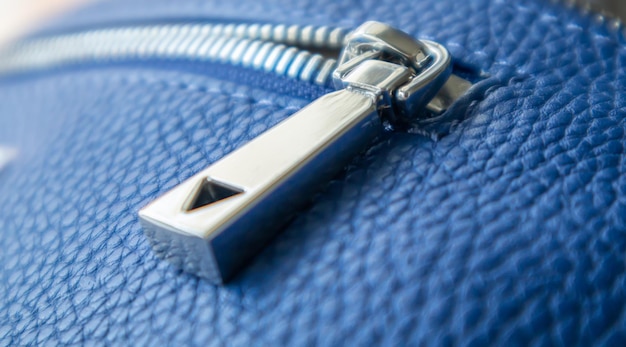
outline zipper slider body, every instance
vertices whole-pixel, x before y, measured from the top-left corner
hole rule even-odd
[[[448,79],[451,71],[449,54],[443,46],[433,42],[415,40],[406,34],[381,23],[367,22],[355,30],[349,37],[333,76],[335,83],[341,90],[322,96],[295,114],[161,196],[139,212],[140,219],[157,255],[170,261],[182,269],[219,284],[229,279],[277,233],[306,202],[355,156],[384,131],[384,122],[400,122],[419,115]]]

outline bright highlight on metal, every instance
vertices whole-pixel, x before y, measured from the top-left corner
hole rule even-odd
[[[94,30],[26,41],[0,54],[0,74],[10,74],[82,63],[161,59],[224,63],[254,69],[324,86],[334,85],[338,91],[322,96],[297,113],[163,195],[141,210],[139,215],[146,234],[157,255],[189,272],[221,284],[234,276],[290,219],[317,191],[389,125],[403,124],[415,118],[442,112],[470,87],[470,83],[451,74],[451,56],[442,45],[429,41],[419,41],[400,31],[378,22],[367,22],[350,33],[343,28],[248,24],[170,24],[124,27]],[[342,48],[339,61],[304,50],[318,49],[327,53]],[[3,158],[0,151],[0,169]]]
[[[433,42],[420,42],[397,30],[378,22],[367,22],[352,34],[340,59],[341,64],[335,75],[335,84],[343,89],[323,96],[295,114],[158,198],[139,212],[143,227],[157,255],[170,261],[178,267],[219,284],[233,277],[290,219],[314,194],[377,136],[384,132],[383,119],[400,120],[409,117],[410,112],[424,109],[430,100],[442,87],[451,74],[450,59],[447,49]],[[279,61],[277,69],[287,69]],[[411,116],[420,116],[419,111]]]
[[[13,74],[61,67],[74,64],[158,59],[169,60],[188,60],[198,62],[218,62],[267,72],[323,86],[330,86],[333,72],[337,69],[337,60],[307,51],[317,49],[327,52],[338,51],[344,47],[349,29],[324,26],[312,26],[260,24],[203,24],[168,24],[140,25],[92,30],[27,40],[0,52],[0,74]],[[451,78],[426,108],[432,113],[439,114],[470,87],[470,83],[457,77]],[[358,53],[358,47],[368,40],[375,40],[376,35],[368,34],[344,51],[349,55],[357,54],[361,59],[372,58]],[[399,94],[412,95],[411,89],[421,89],[421,86],[406,86],[407,92],[400,90]],[[427,58],[425,54],[419,59],[414,59],[417,65],[424,63],[419,60]],[[414,56],[421,52],[395,52]],[[409,42],[411,38],[406,35],[403,41]],[[343,69],[350,68],[342,62]],[[368,54],[379,54],[373,50]],[[350,60],[353,65],[358,60]]]

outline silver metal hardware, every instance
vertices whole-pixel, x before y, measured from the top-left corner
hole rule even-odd
[[[97,62],[118,61],[125,59],[184,59],[198,61],[216,61],[264,71],[324,86],[328,85],[331,74],[337,66],[337,60],[286,45],[317,49],[327,53],[340,49],[346,41],[347,30],[343,28],[262,24],[163,24],[100,29],[33,39],[22,42],[0,53],[0,75],[17,73],[85,62]],[[424,59],[430,59],[429,53],[413,46],[412,39],[406,35],[395,37],[392,31],[387,32],[373,24],[366,28],[360,28],[361,32],[352,34],[352,47],[345,49],[342,64],[346,70],[352,68],[344,63],[358,64],[360,59],[369,59],[382,51],[377,46],[391,50],[398,57],[406,56],[405,62],[419,69]],[[432,113],[441,113],[472,84],[459,78],[450,78],[440,93],[433,98],[426,108]],[[413,90],[427,90],[421,86],[406,86],[407,91],[400,91],[397,98],[422,97],[429,99],[429,95],[414,94]],[[407,115],[413,115],[413,110],[407,110]],[[436,53],[441,50],[431,50],[430,54]],[[459,93],[446,93],[451,90]]]
[[[442,113],[446,110],[457,100],[466,93],[468,89],[472,86],[471,82],[452,74],[434,98],[428,103],[427,109],[434,114],[438,114]]]
[[[450,58],[446,49],[436,43],[416,41],[402,32],[380,23],[367,22],[350,36],[334,79],[343,89],[323,96],[292,116],[192,177],[154,201],[139,212],[142,223],[157,255],[171,261],[180,268],[219,284],[226,281],[266,244],[303,204],[350,160],[383,131],[382,118],[401,119],[418,114],[444,84],[450,73]]]
[[[230,277],[272,237],[310,197],[321,186],[383,130],[383,121],[400,122],[420,115],[425,108],[434,113],[442,112],[469,87],[469,83],[450,74],[450,59],[446,50],[435,42],[419,42],[399,31],[379,23],[369,22],[358,28],[346,40],[347,30],[342,28],[251,24],[163,24],[99,29],[26,40],[0,53],[0,74],[14,74],[75,64],[124,60],[175,59],[226,63],[264,71],[324,86],[329,85],[331,75],[340,91],[323,96],[290,118],[167,193],[140,211],[141,220],[157,254],[184,269],[219,284]],[[14,156],[14,152],[0,149],[0,170]],[[327,58],[327,54],[344,46],[338,69],[336,60]],[[312,54],[300,48],[315,48],[325,54]]]
[[[381,23],[375,22],[367,22],[355,30],[348,38],[348,42],[340,57],[338,66],[333,75],[336,87],[347,87],[347,84],[355,84],[351,78],[346,79],[346,74],[357,68],[362,71],[366,71],[361,64],[365,61],[371,61],[371,59],[384,59],[404,65],[415,74],[419,74],[420,78],[414,78],[394,91],[392,98],[393,113],[382,115],[394,122],[406,121],[422,113],[427,105],[439,91],[451,74],[450,55],[444,47],[434,42],[423,40],[419,42],[406,34]],[[436,101],[437,105],[448,104],[443,97]]]

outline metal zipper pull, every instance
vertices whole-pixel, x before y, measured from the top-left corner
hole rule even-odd
[[[333,76],[336,84],[344,89],[323,96],[287,119],[192,177],[143,208],[139,213],[145,231],[157,255],[170,261],[180,268],[216,283],[222,283],[230,278],[254,255],[259,251],[312,195],[384,130],[383,120],[397,122],[418,115],[438,92],[450,76],[450,56],[445,48],[434,42],[415,40],[406,34],[381,23],[367,22],[351,34],[340,58],[338,67]]]

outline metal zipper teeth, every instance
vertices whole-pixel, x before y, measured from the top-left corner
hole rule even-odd
[[[110,61],[141,58],[184,59],[227,63],[269,72],[321,85],[327,85],[337,61],[290,46],[295,46],[337,50],[341,48],[348,31],[343,28],[334,28],[326,26],[312,26],[260,24],[232,24],[175,24],[123,27],[94,30],[31,40],[20,43],[0,54],[0,75],[93,61]],[[595,21],[604,22],[613,30],[620,31],[626,36],[626,31],[621,21],[605,13],[594,13]],[[593,13],[589,0],[552,0],[552,2],[578,8],[585,16]]]
[[[348,30],[341,28],[260,24],[168,24],[164,25],[136,26],[94,30],[27,41],[19,44],[0,54],[0,74],[8,74],[87,62],[114,61],[137,59],[184,59],[197,61],[220,62],[251,68],[321,85],[327,85],[337,60],[325,58],[319,54],[314,54],[293,46],[319,48],[327,50],[341,49]]]

